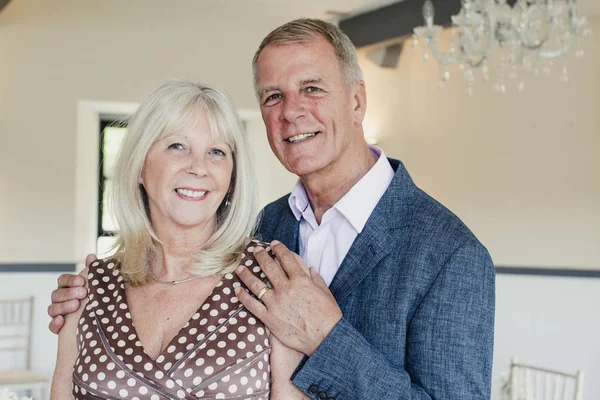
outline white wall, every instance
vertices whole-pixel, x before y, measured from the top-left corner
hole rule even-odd
[[[597,308],[600,303],[600,279],[544,277],[509,275],[498,275],[496,282],[497,295],[495,345],[495,355],[493,373],[495,379],[507,372],[511,356],[517,356],[519,361],[573,373],[579,369],[584,372],[583,396],[584,400],[595,400],[600,398],[600,383],[597,378],[600,374],[600,346],[598,342],[598,334],[600,327]],[[494,396],[498,399],[500,381],[493,381]]]
[[[571,79],[566,85],[558,78],[564,62],[555,62],[554,72],[549,78],[528,76],[522,94],[516,88],[518,82],[511,82],[513,88],[505,95],[497,94],[479,78],[474,87],[474,97],[467,96],[465,83],[457,68],[451,69],[452,76],[448,85],[440,91],[436,84],[439,71],[436,62],[421,62],[422,48],[414,52],[407,43],[396,70],[384,70],[371,63],[362,50],[360,61],[365,73],[369,101],[367,117],[370,136],[377,136],[386,153],[402,159],[417,184],[460,216],[488,248],[496,264],[510,266],[600,268],[600,104],[600,45],[596,34],[585,45],[585,58],[578,60],[572,55],[565,60]],[[584,386],[584,399],[600,399],[600,348],[597,337],[600,327],[597,306],[600,302],[600,279],[537,277],[498,275],[494,374],[497,378],[508,369],[510,357],[517,356],[522,361],[568,371],[582,369],[587,377]],[[600,33],[600,15],[590,18],[594,31]],[[498,383],[494,382],[494,395],[498,396]]]
[[[55,365],[57,346],[57,337],[48,330],[49,318],[46,313],[47,308],[50,300],[50,292],[55,288],[57,283],[58,273],[0,273],[0,297],[5,298],[23,298],[31,295],[35,296],[34,311],[32,334],[32,343],[31,364],[32,368],[51,377]],[[0,362],[0,368],[6,368],[7,366]]]
[[[229,90],[239,108],[257,108],[252,85],[250,60],[262,37],[274,27],[298,15],[286,14],[283,5],[262,16],[250,2],[238,2],[235,11],[219,6],[213,1],[119,1],[115,0],[76,2],[65,0],[50,2],[39,0],[22,0],[9,3],[0,15],[0,160],[0,262],[72,262],[75,159],[75,141],[77,102],[81,100],[137,102],[166,79],[178,77],[211,82]],[[30,250],[35,242],[35,251]]]
[[[360,62],[365,71],[369,101],[368,118],[376,124],[381,146],[404,161],[409,171],[420,186],[462,217],[489,248],[496,262],[501,265],[572,267],[600,267],[600,158],[597,153],[600,148],[600,80],[596,74],[600,69],[600,43],[596,35],[585,44],[586,57],[577,61],[572,54],[565,60],[571,77],[569,84],[561,84],[558,73],[564,63],[556,61],[552,77],[527,77],[525,91],[519,94],[515,87],[504,96],[496,93],[479,79],[474,86],[475,93],[473,97],[466,96],[464,80],[455,68],[448,86],[439,91],[437,87],[438,65],[432,61],[424,64],[421,60],[421,50],[414,51],[407,45],[396,70],[382,70],[363,57]],[[591,19],[596,32],[600,31],[600,17]]]
[[[211,10],[212,2],[179,0],[164,8],[164,1],[66,1],[19,0],[11,2],[0,14],[0,248],[0,263],[29,262],[73,262],[76,112],[78,100],[137,102],[168,76],[210,81],[229,90],[240,108],[256,108],[251,83],[250,59],[261,38],[276,25],[299,15],[265,14],[256,19],[256,4],[221,15]],[[600,267],[600,159],[596,156],[600,147],[600,88],[597,76],[600,60],[597,37],[586,47],[587,57],[579,62],[568,61],[573,77],[567,86],[559,84],[557,75],[548,80],[527,79],[525,93],[502,96],[489,93],[478,83],[473,99],[466,96],[455,77],[441,93],[435,88],[436,64],[421,65],[418,54],[404,51],[398,70],[383,71],[361,57],[369,95],[369,123],[387,154],[403,160],[417,183],[464,219],[490,250],[498,265]],[[600,328],[595,305],[600,303],[600,279],[547,278],[500,275],[497,280],[497,314],[495,376],[507,369],[509,356],[515,355],[526,361],[567,369],[583,368],[588,377],[584,389],[586,399],[600,398],[600,385],[592,378],[600,375],[600,344],[591,338]],[[0,274],[0,295],[36,293],[37,301],[34,366],[50,374],[54,364],[56,338],[47,331],[46,305],[58,274],[5,274]],[[249,123],[249,134],[260,181],[261,205],[287,192],[296,180],[280,166],[268,149],[260,121]],[[600,18],[592,20],[597,35],[600,31]]]

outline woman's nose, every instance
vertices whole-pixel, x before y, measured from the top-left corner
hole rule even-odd
[[[206,163],[207,163],[206,157],[202,154],[195,154],[191,153],[189,158],[188,173],[198,176],[206,175],[207,169]]]

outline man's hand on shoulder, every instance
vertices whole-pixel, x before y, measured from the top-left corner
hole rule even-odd
[[[251,273],[243,264],[236,271],[241,280],[257,298],[253,297],[240,287],[236,287],[236,294],[240,302],[251,312],[286,346],[310,357],[342,318],[342,312],[333,295],[320,275],[312,268],[307,272],[307,268],[301,258],[279,242],[273,241],[270,246],[277,259],[272,258],[260,245],[253,250],[255,258],[271,284],[272,288],[265,287],[265,283]]]
[[[52,303],[48,308],[48,314],[52,319],[49,325],[50,332],[58,334],[63,326],[65,321],[64,317],[68,314],[72,313],[78,310],[80,306],[80,300],[84,299],[87,295],[87,283],[86,274],[63,274],[58,279],[58,288],[52,292],[51,299]],[[91,254],[86,257],[86,266],[88,266],[98,258],[95,255]]]

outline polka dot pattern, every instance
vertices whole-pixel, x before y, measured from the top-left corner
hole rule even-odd
[[[236,297],[233,289],[239,285],[248,290],[234,273],[225,274],[213,291],[157,359],[153,360],[146,354],[137,336],[126,301],[124,282],[117,264],[109,260],[99,260],[90,265],[88,277],[90,291],[86,308],[79,322],[77,336],[79,353],[73,373],[73,394],[76,399],[194,399],[201,398],[267,400],[269,396],[270,379],[269,354],[270,349],[267,334],[263,324],[241,305]],[[252,248],[258,244],[265,247],[269,245],[253,240],[245,251],[240,262],[261,279],[266,279],[253,257]]]

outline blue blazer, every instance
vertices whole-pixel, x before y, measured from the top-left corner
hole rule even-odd
[[[417,187],[400,161],[388,159],[396,172],[390,185],[354,242],[329,287],[343,312],[343,318],[310,358],[305,357],[292,377],[293,383],[312,399],[350,399],[436,399],[479,400],[490,399],[495,297],[495,269],[487,251],[468,228],[452,213]],[[278,240],[298,253],[299,224],[288,205],[289,194],[265,207],[259,229],[264,241]]]

